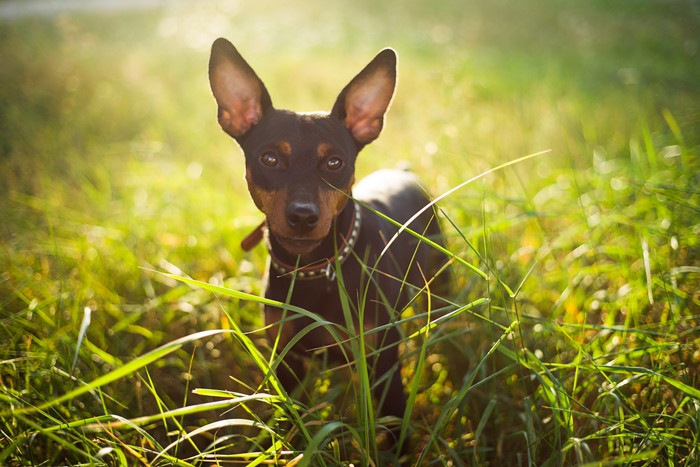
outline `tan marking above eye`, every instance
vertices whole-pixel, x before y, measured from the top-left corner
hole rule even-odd
[[[327,156],[331,153],[332,149],[331,145],[327,143],[320,143],[317,148],[317,155],[319,158],[323,158]]]
[[[281,140],[275,143],[276,150],[277,149],[278,150],[280,155],[282,155],[286,157],[290,157],[292,153],[292,149],[290,143],[284,140]]]

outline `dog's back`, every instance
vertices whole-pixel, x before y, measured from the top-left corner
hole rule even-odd
[[[366,204],[402,225],[408,221],[418,212],[424,209],[430,201],[429,196],[420,184],[416,175],[409,170],[383,169],[369,175],[358,182],[353,189],[353,195],[359,201]],[[394,260],[392,265],[396,273],[400,274],[408,272],[406,279],[415,286],[421,287],[437,273],[441,262],[445,260],[444,255],[419,240],[408,232],[402,232],[389,249]],[[443,244],[441,231],[432,206],[423,212],[405,227],[441,245]],[[385,242],[390,242],[399,228],[389,221],[383,219],[378,222]]]

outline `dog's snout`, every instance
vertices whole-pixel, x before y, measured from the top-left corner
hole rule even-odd
[[[320,213],[319,207],[315,204],[310,202],[296,202],[289,205],[286,212],[287,222],[291,228],[300,233],[305,233],[310,231],[319,223]]]

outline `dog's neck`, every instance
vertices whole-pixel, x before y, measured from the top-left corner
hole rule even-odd
[[[351,198],[334,221],[329,233],[319,246],[310,252],[301,256],[291,254],[282,248],[268,229],[267,234],[267,244],[273,269],[280,276],[287,276],[290,280],[295,273],[298,279],[312,279],[324,277],[330,280],[334,278],[333,270],[336,266],[336,261],[341,263],[353,254],[353,249],[357,241],[361,224],[360,208]]]

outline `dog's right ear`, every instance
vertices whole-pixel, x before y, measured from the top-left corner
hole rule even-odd
[[[228,40],[219,37],[212,45],[209,67],[209,75],[210,87],[218,105],[218,121],[223,130],[235,138],[243,137],[254,125],[260,122],[266,112],[272,108],[271,98],[263,83],[252,69]]]

